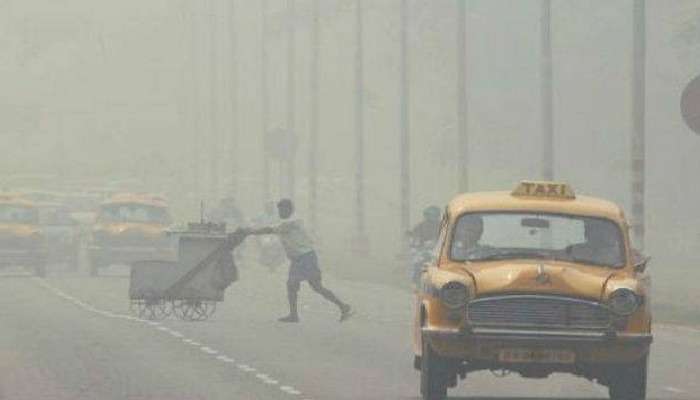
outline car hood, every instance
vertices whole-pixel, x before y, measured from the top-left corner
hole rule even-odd
[[[568,263],[536,260],[537,261],[526,261],[488,262],[467,264],[466,268],[473,278],[476,285],[476,296],[483,296],[512,293],[546,294],[551,295],[562,295],[589,299],[598,301],[602,299],[606,284],[615,271],[609,268]]]

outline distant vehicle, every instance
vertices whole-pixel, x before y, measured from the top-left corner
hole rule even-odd
[[[165,200],[157,196],[141,194],[118,194],[102,204],[99,209],[95,224],[92,229],[89,247],[90,270],[91,276],[98,276],[100,268],[115,264],[130,264],[135,261],[158,260],[169,260],[175,258],[175,251],[172,239],[166,235],[166,230],[172,224],[168,206]]]
[[[63,194],[59,192],[55,191],[42,190],[30,189],[22,189],[21,191],[22,197],[27,199],[35,203],[60,203],[63,199]]]
[[[37,203],[36,206],[39,212],[39,221],[44,237],[47,261],[48,264],[59,263],[65,263],[72,269],[77,268],[82,244],[82,239],[81,228],[78,221],[73,218],[69,209],[65,204],[55,203]]]
[[[95,223],[100,205],[105,201],[106,197],[97,193],[85,192],[73,192],[65,194],[63,202],[69,211],[72,218],[74,219],[82,225],[91,225]]]
[[[39,225],[39,212],[32,202],[18,195],[10,194],[0,194],[0,266],[22,266],[28,268],[36,275],[42,277],[46,275],[46,252],[43,234]]]
[[[610,398],[616,400],[644,400],[646,395],[648,357],[651,341],[650,278],[646,270],[647,260],[631,248],[627,223],[620,207],[604,200],[575,195],[569,185],[549,182],[523,182],[512,192],[473,193],[457,197],[450,202],[441,228],[439,257],[423,271],[417,296],[414,335],[415,367],[421,371],[421,389],[424,400],[445,399],[448,387],[453,387],[469,373],[480,370],[517,373],[526,378],[544,378],[556,372],[571,373],[608,386]]]

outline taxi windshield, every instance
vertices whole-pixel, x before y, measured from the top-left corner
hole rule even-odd
[[[120,222],[143,223],[149,223],[166,224],[170,223],[170,216],[166,208],[142,204],[109,204],[101,207],[99,215],[99,221],[104,222]]]
[[[20,205],[10,204],[2,204],[0,207],[0,222],[5,223],[30,224],[34,224],[38,222],[38,213],[34,208]]]
[[[490,213],[469,213],[460,217],[454,229],[450,252],[452,260],[461,261],[491,261],[513,259],[544,259],[605,266],[618,268],[625,265],[624,241],[621,231],[617,224],[607,219],[579,216],[541,213],[502,212]]]

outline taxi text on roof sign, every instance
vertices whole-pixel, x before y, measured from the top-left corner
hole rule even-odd
[[[556,182],[534,181],[522,181],[512,193],[513,196],[528,197],[550,198],[553,199],[575,199],[575,194],[572,188],[568,184]]]

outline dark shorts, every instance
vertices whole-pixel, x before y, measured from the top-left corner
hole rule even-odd
[[[296,258],[291,260],[288,279],[288,283],[293,284],[297,284],[304,281],[321,281],[321,272],[318,265],[318,261],[316,253],[313,251],[304,254]]]

